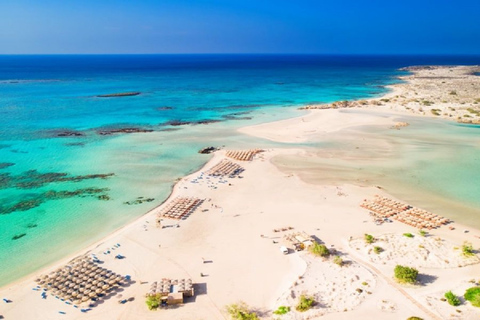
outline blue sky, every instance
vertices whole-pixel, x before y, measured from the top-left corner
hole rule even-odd
[[[33,53],[306,53],[353,54],[480,54],[480,0],[398,0],[394,1],[362,0],[222,0],[135,0],[128,1],[116,0],[0,0],[0,54]]]

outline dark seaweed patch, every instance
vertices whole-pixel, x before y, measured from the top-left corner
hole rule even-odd
[[[0,169],[2,169],[15,165],[14,163],[0,163]]]
[[[130,201],[123,202],[125,203],[123,204],[130,205],[134,205],[141,204],[145,202],[151,202],[155,200],[154,198],[151,198],[137,197],[137,199]]]
[[[27,233],[21,233],[23,234],[18,234],[13,236],[12,239],[13,240],[17,240],[27,235],[25,234]]]
[[[114,176],[114,173],[102,174],[95,174],[74,176],[70,176],[66,173],[41,173],[36,170],[30,170],[17,175],[12,175],[9,173],[4,173],[0,174],[0,189],[11,188],[28,189],[37,188],[45,185],[50,183],[59,182],[77,182],[90,179],[105,179],[109,177]]]
[[[85,188],[83,189],[79,189],[72,191],[56,191],[52,190],[34,195],[30,195],[29,198],[22,200],[12,204],[7,204],[7,198],[0,202],[0,215],[9,214],[14,212],[27,211],[36,207],[40,206],[41,204],[50,200],[54,200],[65,199],[75,197],[85,198],[86,197],[95,197],[98,199],[109,196],[105,193],[110,190],[107,188]]]

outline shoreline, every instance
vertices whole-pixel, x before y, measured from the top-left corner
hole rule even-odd
[[[172,199],[178,195],[184,193],[186,189],[190,187],[187,183],[191,183],[192,180],[202,172],[205,172],[221,160],[225,158],[224,151],[222,150],[214,153],[212,158],[205,163],[200,169],[182,178],[172,186],[172,190],[169,196],[164,201],[130,223],[116,230],[107,236],[84,249],[81,250],[36,272],[14,282],[0,288],[0,292],[5,293],[12,290],[12,288],[26,286],[28,282],[35,278],[35,274],[45,273],[48,270],[52,270],[66,263],[74,258],[97,250],[106,245],[107,242],[121,236],[121,235],[133,230],[135,228],[141,229],[141,225],[146,223],[143,221],[151,221],[164,205],[168,203]],[[338,193],[338,187],[334,187],[325,185],[309,185],[308,183],[302,182],[298,176],[288,177],[284,177],[284,174],[274,165],[271,162],[272,156],[279,153],[294,154],[301,152],[301,149],[279,149],[277,148],[273,150],[267,150],[264,157],[262,154],[254,159],[251,163],[245,164],[247,168],[245,175],[249,175],[249,170],[260,170],[257,172],[262,172],[261,170],[266,170],[277,177],[276,179],[291,179],[295,185],[301,186],[308,189],[309,188],[316,190],[324,190],[325,195],[334,196],[334,200],[333,204],[337,203],[338,199],[335,198],[335,193]],[[329,133],[357,126],[366,126],[378,124],[379,125],[389,125],[394,124],[393,119],[397,116],[392,116],[392,118],[387,118],[379,122],[377,118],[372,118],[364,117],[358,121],[354,119],[346,119],[342,124],[340,129],[339,124],[331,123],[330,127],[324,130],[325,133]],[[288,255],[289,259],[287,266],[283,270],[289,270],[284,280],[281,285],[280,284],[274,292],[285,291],[285,284],[293,281],[298,273],[300,260],[304,262],[304,258],[294,255]],[[348,193],[352,192],[352,196],[358,198],[358,194],[362,197],[366,194],[371,194],[374,192],[385,194],[382,190],[375,189],[373,186],[369,187],[362,187],[351,185],[340,186],[340,188]],[[304,123],[300,132],[298,127],[289,128],[293,131],[297,130],[296,134],[303,138],[291,137],[291,133],[288,132],[283,135],[288,137],[293,140],[287,141],[282,140],[282,142],[288,142],[292,143],[299,142],[308,141],[310,137],[312,129],[307,127],[306,129]],[[448,231],[446,227],[442,227],[441,229],[432,231],[442,236],[452,238],[457,241],[464,236],[460,229],[470,229],[472,228],[455,223],[456,229],[458,231]],[[315,123],[318,119],[319,112],[310,111],[307,115],[285,120],[280,120],[281,125],[287,123],[298,122],[299,119],[306,118],[313,119],[311,123]],[[185,224],[188,229],[197,232],[201,235],[203,231],[193,227],[191,224],[190,219],[194,220],[197,223],[201,224],[200,217],[201,213],[197,212],[196,214],[184,222],[182,220],[181,225]],[[214,307],[211,307],[207,314],[213,315],[214,313],[216,318],[221,319],[224,317],[218,307],[215,307],[216,303],[213,303]],[[343,240],[340,241],[331,234],[325,235],[326,242],[335,243],[335,246],[342,246]],[[254,177],[246,176],[245,180],[232,180],[234,187],[238,184],[245,186],[245,181],[257,181]],[[385,226],[387,230],[394,230],[397,232],[401,229],[408,229],[405,227],[394,224],[396,226]],[[269,123],[255,126],[257,130],[255,136],[265,138],[262,134],[264,135],[267,130],[264,132],[259,132],[258,128],[263,126],[264,128]],[[371,307],[371,304],[360,301],[358,309],[359,309],[361,313],[365,305]],[[400,110],[382,110],[388,112],[388,113],[393,111],[394,114],[400,115],[402,114]],[[375,99],[379,100],[383,99],[390,94],[394,95],[398,95],[398,93],[391,92],[382,97],[376,98]],[[363,233],[357,231],[363,228],[361,227],[356,227],[357,237]],[[264,303],[268,300],[272,300],[279,299],[276,297],[271,297],[269,298],[265,298]],[[333,121],[335,117],[335,113],[331,113],[332,118],[327,120],[327,122]],[[331,210],[337,210],[331,203],[328,208]],[[380,279],[376,279],[377,282],[382,282],[379,286],[383,286],[386,285]],[[84,317],[87,318],[94,318],[100,316],[92,313],[91,317]],[[472,230],[470,235],[474,233],[480,234],[480,231],[476,230]],[[309,224],[301,223],[297,223],[306,228]],[[352,203],[348,203],[347,208],[353,208]],[[243,128],[238,131],[245,133],[246,128]],[[356,312],[356,307],[352,307],[351,312]],[[363,218],[361,217],[356,217],[359,223]],[[393,319],[399,314],[391,314],[395,317],[386,317]],[[289,219],[287,215],[283,218],[286,222]],[[276,285],[270,282],[270,289]],[[362,299],[371,300],[369,297],[362,297]],[[474,239],[470,239],[476,242],[477,246],[480,243]],[[252,208],[248,209],[244,209],[248,212],[251,212]],[[147,228],[151,231],[150,228],[156,228],[151,225]],[[380,272],[385,272],[384,268],[380,268]],[[117,266],[118,266],[117,262],[111,264]],[[351,251],[349,256],[354,257]],[[136,313],[139,307],[135,306]],[[343,200],[341,196],[337,195],[337,197]],[[414,293],[409,292],[409,294],[415,296]],[[378,297],[378,292],[373,295]],[[209,190],[204,194],[209,194],[210,190]],[[355,210],[355,212],[361,212],[361,210]],[[78,319],[84,316],[78,315]],[[349,249],[345,249],[346,252],[349,252]],[[331,311],[328,316],[332,316]],[[97,308],[100,309],[104,307],[102,306]],[[417,309],[416,312],[422,312]],[[280,140],[272,140],[276,142]],[[263,183],[267,184],[270,182],[265,182]],[[182,237],[181,235],[177,235],[178,237]],[[271,301],[268,305],[272,305]],[[123,314],[123,318],[125,318],[125,314]],[[370,108],[373,110],[377,108]],[[188,189],[186,193],[190,192]],[[284,185],[290,185],[288,183]],[[223,208],[221,213],[223,214]],[[239,285],[237,282],[235,285]],[[355,301],[356,304],[359,301]],[[248,277],[244,279],[245,281]],[[216,309],[216,311],[211,311]]]

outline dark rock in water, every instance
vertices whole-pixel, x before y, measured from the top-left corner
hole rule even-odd
[[[159,107],[155,109],[161,111],[168,110],[172,110],[173,108],[174,107],[166,106],[162,106],[164,107]]]
[[[100,174],[94,174],[79,176],[70,176],[66,173],[41,173],[36,170],[30,170],[18,175],[12,175],[9,173],[4,173],[0,174],[0,189],[10,188],[27,189],[37,188],[45,185],[50,183],[59,182],[77,182],[85,180],[94,179],[106,179],[110,177],[115,175],[114,173]]]
[[[253,118],[251,117],[241,117],[230,115],[225,115],[221,117],[227,120],[250,120]]]
[[[166,125],[175,126],[179,126],[192,124],[192,122],[185,121],[171,120],[173,121],[169,121],[164,124]]]
[[[0,163],[0,169],[2,169],[15,165],[14,163]]]
[[[81,146],[81,147],[85,146],[85,143],[78,142],[76,143],[69,143],[63,144],[66,146]]]
[[[150,198],[138,197],[138,198],[132,201],[128,201],[124,202],[124,204],[129,205],[134,205],[141,204],[145,202],[151,202],[155,200],[154,198]]]
[[[105,98],[106,97],[122,97],[131,96],[135,96],[140,94],[140,92],[126,92],[122,93],[117,93],[101,95],[97,95],[97,97]]]
[[[122,133],[128,134],[133,133],[146,133],[155,131],[151,129],[138,128],[130,127],[132,128],[128,128],[110,129],[98,131],[98,134],[101,135],[108,135]]]
[[[99,200],[103,200],[106,201],[111,200],[110,196],[103,194],[104,195],[100,195],[97,197]]]
[[[51,190],[46,192],[33,195],[29,195],[29,198],[18,202],[13,204],[6,204],[5,205],[6,201],[1,201],[7,199],[1,199],[0,202],[0,215],[8,214],[19,211],[26,211],[34,208],[39,206],[45,202],[52,200],[65,199],[73,197],[78,197],[82,198],[89,197],[97,197],[97,199],[110,199],[106,193],[110,190],[107,188],[86,188],[72,191],[59,191]]]
[[[209,154],[214,152],[218,150],[218,149],[212,146],[208,147],[206,147],[201,149],[199,152],[201,154]]]
[[[213,120],[201,120],[193,123],[196,124],[209,124],[214,123],[221,122],[221,120],[215,120],[211,119]]]
[[[32,223],[31,223],[26,226],[26,227],[30,229],[33,228],[37,227],[39,225]]]
[[[21,238],[27,235],[25,234],[27,233],[21,233],[23,234],[18,234],[12,237],[12,240],[16,240]]]
[[[77,131],[69,130],[65,130],[67,131],[63,131],[56,133],[57,138],[58,137],[75,137],[84,136],[86,135],[82,133]]]

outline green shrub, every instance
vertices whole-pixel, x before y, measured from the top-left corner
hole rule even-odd
[[[423,237],[424,237],[429,233],[427,231],[423,230],[419,230],[419,235]]]
[[[273,312],[274,314],[279,315],[283,315],[289,312],[290,312],[290,307],[286,306],[280,306],[277,310]]]
[[[343,259],[339,256],[335,256],[333,260],[334,263],[340,266],[343,266]]]
[[[232,319],[237,320],[259,320],[259,319],[256,313],[249,310],[249,307],[244,302],[240,302],[238,303],[229,305],[226,307],[227,311],[231,317]]]
[[[465,300],[470,301],[472,305],[476,307],[480,307],[480,287],[473,287],[468,289],[467,289],[464,295]]]
[[[315,302],[313,298],[314,297],[308,297],[304,295],[301,295],[299,299],[299,301],[296,307],[296,310],[302,312],[304,312],[308,310],[313,306]]]
[[[374,253],[378,254],[382,252],[383,252],[383,248],[379,247],[380,246],[375,246],[373,249]]]
[[[394,270],[394,273],[395,277],[399,282],[412,284],[416,283],[418,274],[418,270],[407,266],[397,265]]]
[[[424,319],[419,317],[413,316],[406,319],[409,320],[422,320]]]
[[[327,257],[331,254],[330,253],[328,249],[324,244],[320,244],[317,242],[314,243],[314,244],[309,247],[309,251],[316,256]]]
[[[411,238],[412,238],[415,236],[411,233],[404,233],[403,236]]]
[[[439,109],[432,109],[430,110],[433,115],[438,116],[440,115]]]
[[[473,249],[472,244],[468,242],[465,242],[462,246],[462,252],[464,256],[469,257],[473,256],[475,255]]]
[[[374,242],[375,240],[375,239],[372,235],[368,234],[365,234],[364,237],[366,243],[370,244]]]
[[[146,303],[149,310],[153,310],[158,308],[160,305],[161,298],[160,295],[156,295],[152,296],[148,296],[146,300]]]
[[[457,296],[450,291],[449,291],[444,294],[446,295],[444,295],[450,305],[455,306],[457,306],[461,304],[461,302]]]

